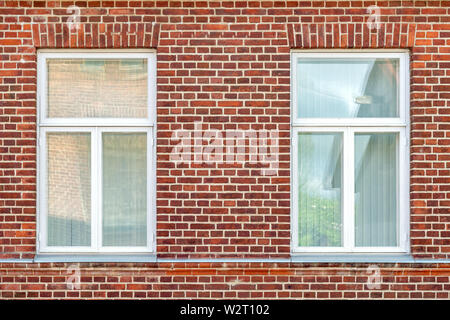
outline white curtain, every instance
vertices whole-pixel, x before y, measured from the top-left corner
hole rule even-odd
[[[397,214],[397,133],[357,133],[355,139],[355,246],[397,246]]]
[[[106,118],[115,117],[144,118],[148,116],[147,100],[148,96],[147,77],[147,59],[47,59],[48,75],[48,117],[80,118],[91,117],[102,117]]]
[[[147,225],[146,223],[147,213],[147,138],[146,133],[103,133],[103,158],[102,162],[103,170],[103,246],[146,246]]]

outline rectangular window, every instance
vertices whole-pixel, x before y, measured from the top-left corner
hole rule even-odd
[[[155,167],[154,150],[156,68],[155,54],[147,51],[42,51],[38,52],[39,155],[39,253],[137,253],[154,252]]]
[[[409,251],[409,188],[408,87],[409,77],[407,52],[314,52],[310,51],[292,53],[292,160],[293,194],[292,199],[293,219],[292,232],[293,252],[304,253],[397,253]]]

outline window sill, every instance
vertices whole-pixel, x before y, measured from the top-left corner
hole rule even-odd
[[[69,263],[73,262],[75,263],[88,262],[95,263],[100,262],[105,263],[109,262],[118,263],[133,263],[140,262],[145,263],[152,262],[156,262],[156,254],[148,254],[136,255],[138,254],[131,255],[121,254],[123,255],[105,254],[90,255],[88,254],[79,255],[73,254],[66,254],[62,255],[54,254],[37,254],[32,262],[39,263],[45,263],[58,262]]]
[[[354,263],[411,263],[415,261],[411,255],[409,254],[393,253],[395,254],[305,254],[293,253],[291,257],[291,262],[296,263]]]

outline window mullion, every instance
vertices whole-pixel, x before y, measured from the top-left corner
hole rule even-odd
[[[348,131],[349,156],[349,173],[348,171],[349,177],[348,190],[348,194],[349,202],[348,200],[349,208],[349,234],[350,240],[351,250],[353,250],[355,246],[355,158],[354,154],[355,150],[355,145],[354,140],[355,142],[354,134],[355,130],[353,128],[349,128]]]
[[[96,127],[97,145],[97,166],[98,170],[97,175],[97,184],[96,184],[98,191],[98,197],[97,220],[97,247],[98,251],[101,251],[102,243],[102,238],[103,238],[102,234],[103,228],[102,229],[103,206],[103,193],[102,195],[103,187],[103,173],[102,150],[102,137],[103,129]]]
[[[98,226],[99,222],[98,218],[99,206],[99,190],[98,186],[99,174],[99,169],[98,162],[99,164],[98,143],[98,128],[92,128],[91,133],[91,198],[91,234],[91,247],[97,252],[99,248],[98,243]]]
[[[354,213],[354,130],[348,126],[344,131],[344,142],[343,146],[344,150],[343,155],[343,171],[343,205],[344,211],[343,218],[344,248],[349,251],[353,251],[355,244],[354,236],[355,232]]]

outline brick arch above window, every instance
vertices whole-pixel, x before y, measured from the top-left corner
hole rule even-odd
[[[376,48],[409,48],[414,46],[416,38],[416,24],[410,23],[396,23],[380,23],[379,28],[370,29],[368,23],[350,23],[346,24],[338,23],[309,23],[287,24],[286,29],[290,48],[319,49],[327,48],[342,49],[355,48],[353,49]]]
[[[83,48],[87,49],[92,48],[157,48],[159,40],[160,23],[107,23],[80,23],[78,29],[73,28],[71,32],[68,23],[51,23],[43,24],[32,24],[32,34],[33,46],[37,48]]]

